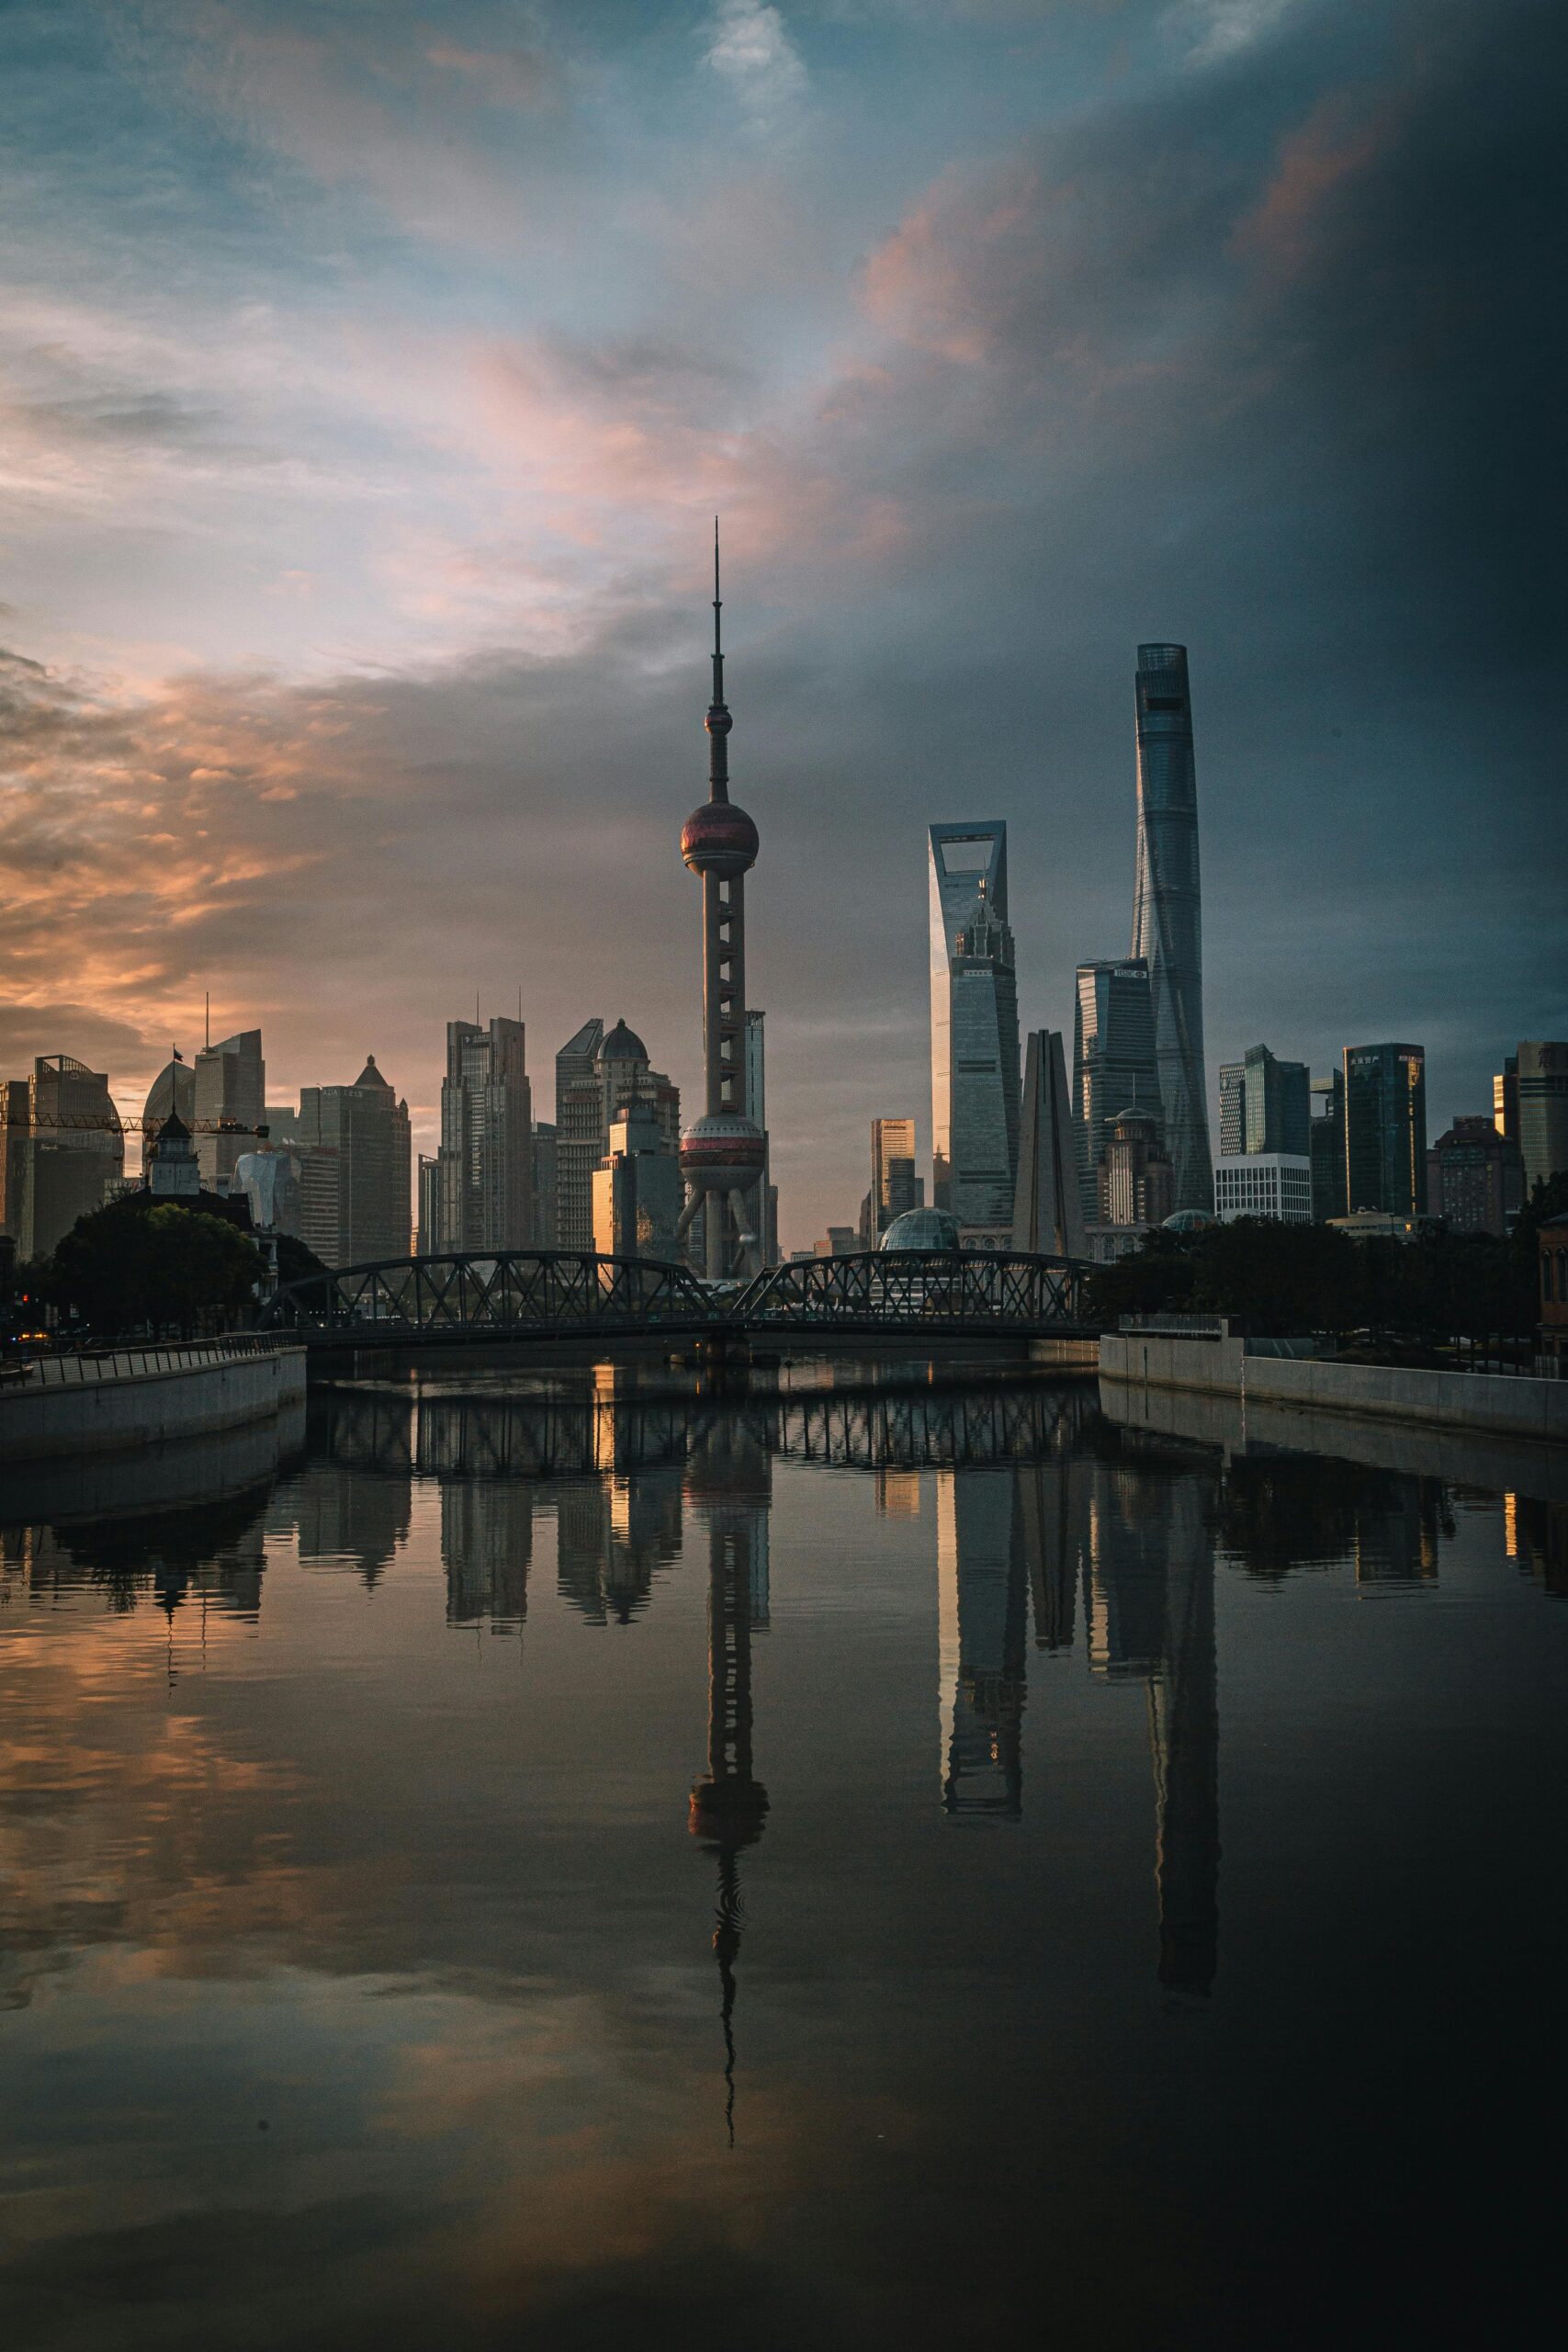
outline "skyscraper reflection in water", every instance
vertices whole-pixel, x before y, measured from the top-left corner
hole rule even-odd
[[[1205,1512],[1205,1487],[1196,1476],[1161,1475],[1158,1461],[1094,1463],[1089,1499],[1089,1623],[1091,1672],[1111,1679],[1138,1678],[1146,1683],[1156,1806],[1156,1872],[1159,1911],[1159,1977],[1169,1990],[1204,1996],[1211,1991],[1216,1968],[1218,1920],[1218,1708],[1213,1602],[1213,1541]]]
[[[1021,1739],[1026,1685],[1027,1572],[1021,1549],[1015,1540],[1016,1481],[1007,1470],[943,1470],[937,1477],[938,1573],[942,1804],[950,1815],[1018,1817],[1022,1812]]]

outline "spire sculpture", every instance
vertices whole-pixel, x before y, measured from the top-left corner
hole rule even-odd
[[[713,693],[705,723],[709,739],[709,797],[688,820],[681,834],[683,862],[702,881],[705,1096],[704,1114],[682,1135],[680,1157],[687,1197],[675,1238],[682,1240],[701,1208],[705,1211],[705,1266],[709,1281],[761,1272],[759,1236],[753,1228],[747,1196],[757,1193],[764,1169],[765,1139],[746,1113],[745,1025],[744,876],[756,860],[758,831],[750,817],[728,799],[728,743],[733,722],[724,696],[718,525],[715,518]]]

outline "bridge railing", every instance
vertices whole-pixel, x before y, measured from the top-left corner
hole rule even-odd
[[[523,1329],[601,1330],[713,1320],[715,1306],[685,1267],[586,1252],[527,1251],[457,1252],[341,1268],[280,1287],[263,1317],[264,1327],[378,1333],[389,1340],[406,1331]]]
[[[863,1323],[917,1330],[936,1325],[1007,1326],[1077,1323],[1084,1318],[1084,1285],[1092,1269],[1077,1261],[1018,1254],[939,1251],[879,1251],[804,1261],[766,1270],[737,1297],[730,1311],[735,1320],[751,1327]]]
[[[396,1341],[408,1335],[622,1333],[662,1328],[941,1331],[1060,1328],[1084,1322],[1084,1284],[1092,1269],[1077,1261],[1018,1254],[939,1251],[869,1252],[770,1268],[742,1289],[714,1293],[683,1266],[590,1252],[513,1250],[456,1252],[341,1268],[280,1287],[263,1316],[263,1327]]]

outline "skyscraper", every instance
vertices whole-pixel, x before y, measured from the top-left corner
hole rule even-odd
[[[1226,1157],[1269,1153],[1305,1157],[1309,1154],[1311,1113],[1310,1075],[1305,1063],[1280,1061],[1266,1046],[1249,1048],[1241,1063],[1222,1066],[1220,1072],[1221,1128],[1220,1154]]]
[[[604,1152],[603,1108],[596,1057],[604,1032],[602,1019],[589,1019],[557,1053],[555,1064],[555,1109],[558,1247],[568,1250],[592,1249],[592,1181]]]
[[[30,1080],[6,1081],[0,1091],[0,1229],[15,1239],[19,1262],[48,1255],[78,1217],[104,1205],[109,1184],[123,1173],[124,1140],[106,1074],[94,1072],[67,1054],[35,1057]]]
[[[1179,645],[1140,645],[1135,691],[1137,752],[1137,854],[1132,954],[1148,963],[1167,1148],[1174,1165],[1177,1207],[1213,1210],[1213,1199],[1206,1102],[1201,992],[1201,892],[1195,775],[1186,648]]]
[[[932,1102],[933,1205],[955,1216],[966,1238],[1005,1248],[1010,1244],[1018,1162],[1020,1107],[1019,1035],[1013,940],[1009,927],[1005,823],[933,824],[929,834]]]
[[[1312,1082],[1309,1096],[1318,1098],[1310,1121],[1309,1136],[1313,1219],[1320,1223],[1347,1215],[1347,1181],[1344,1134],[1344,1081],[1342,1069]]]
[[[411,1135],[407,1102],[400,1100],[371,1056],[354,1085],[301,1089],[299,1114],[300,1237],[330,1265],[347,1265],[409,1255],[411,1238]]]
[[[1427,1136],[1424,1048],[1415,1045],[1385,1044],[1343,1049],[1348,1213],[1376,1211],[1400,1217],[1418,1216],[1426,1213]]]
[[[766,1113],[765,1062],[765,1012],[750,1006],[745,1014],[746,1114],[763,1136],[763,1167],[751,1221],[760,1238],[760,1251],[764,1266],[779,1262],[777,1189],[771,1176],[771,1147]]]
[[[766,1140],[748,1114],[744,878],[759,854],[756,824],[728,797],[728,738],[734,724],[724,696],[717,526],[716,520],[712,698],[704,721],[709,740],[709,797],[686,821],[682,833],[682,859],[702,882],[705,1077],[705,1112],[682,1137],[681,1162],[688,1193],[677,1238],[681,1239],[702,1211],[706,1275],[716,1281],[736,1271],[754,1274],[761,1267],[762,1237],[752,1221],[752,1206],[766,1173]]]
[[[446,1069],[442,1089],[440,1148],[434,1170],[422,1175],[422,1225],[437,1250],[528,1248],[534,1241],[532,1093],[525,1068],[525,1023],[498,1015],[486,1027],[463,1020],[448,1023]]]
[[[872,1247],[896,1216],[923,1204],[923,1182],[916,1172],[916,1124],[913,1118],[882,1117],[871,1122],[871,1181],[865,1244]]]
[[[1517,1051],[1518,1142],[1523,1155],[1527,1194],[1555,1174],[1568,1170],[1568,1042],[1523,1042]]]
[[[1030,1033],[1027,1042],[1019,1165],[1012,1239],[1013,1250],[1032,1254],[1083,1257],[1085,1248],[1076,1144],[1066,1079],[1063,1040],[1059,1033],[1044,1030]]]
[[[254,1131],[265,1122],[265,1069],[260,1029],[237,1034],[198,1051],[195,1060],[194,1115],[199,1123],[232,1123],[235,1133],[198,1132],[197,1153],[203,1188],[226,1193],[237,1158],[252,1148]]]
[[[1086,963],[1077,966],[1075,1015],[1073,1102],[1081,1217],[1086,1225],[1099,1220],[1097,1172],[1113,1121],[1125,1111],[1138,1111],[1164,1118],[1156,1060],[1153,1001],[1148,967],[1142,957]]]

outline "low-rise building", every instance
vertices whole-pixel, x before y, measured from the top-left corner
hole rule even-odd
[[[1525,1169],[1519,1146],[1500,1132],[1493,1116],[1456,1116],[1449,1128],[1429,1149],[1427,1157],[1427,1210],[1456,1232],[1505,1235],[1524,1202]]]
[[[1538,1230],[1539,1293],[1541,1311],[1540,1331],[1541,1351],[1562,1362],[1568,1357],[1568,1213],[1545,1220]]]
[[[1309,1155],[1265,1151],[1218,1157],[1214,1164],[1216,1216],[1223,1223],[1244,1217],[1270,1218],[1284,1222],[1312,1222],[1313,1214],[1313,1169]]]

